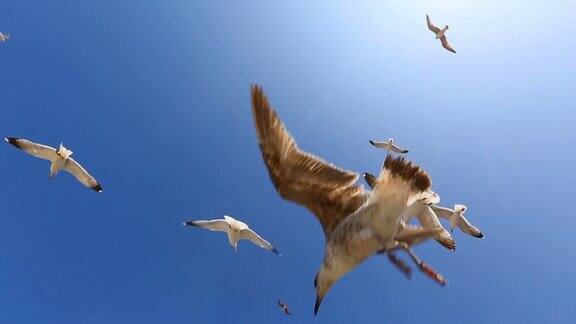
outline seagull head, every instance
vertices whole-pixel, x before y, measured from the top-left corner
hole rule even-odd
[[[59,157],[60,156],[64,159],[66,159],[73,154],[73,152],[65,147],[64,147],[62,143],[61,142],[57,153],[58,153]]]
[[[316,315],[323,300],[325,296],[331,288],[336,281],[341,277],[330,267],[326,266],[324,263],[316,275],[314,282],[316,289],[316,300],[314,310],[314,314]]]

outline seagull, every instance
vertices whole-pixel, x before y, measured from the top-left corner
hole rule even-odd
[[[382,148],[395,153],[404,154],[408,153],[409,151],[394,144],[394,139],[390,138],[386,141],[375,141],[371,140],[369,141],[371,145],[378,148]]]
[[[447,37],[446,39],[445,32],[450,28],[447,25],[442,29],[439,28],[432,23],[428,15],[426,15],[428,29],[433,32],[436,36],[435,39],[440,39],[443,47],[447,50],[451,52],[456,53],[456,52],[451,46],[448,42]]]
[[[317,295],[314,310],[316,314],[324,297],[336,281],[372,255],[378,252],[387,253],[400,249],[411,253],[408,244],[394,239],[400,235],[405,241],[416,237],[429,237],[435,234],[436,229],[415,230],[411,228],[399,232],[403,210],[430,188],[430,180],[425,172],[402,157],[394,158],[388,154],[377,182],[376,190],[369,192],[356,183],[359,177],[357,173],[343,169],[299,148],[297,144],[269,103],[261,87],[253,85],[251,89],[252,109],[260,150],[270,177],[277,191],[282,198],[299,204],[310,210],[318,219],[323,229],[326,239],[324,259],[314,281]],[[434,279],[439,279],[435,272],[422,262],[414,259],[421,270]]]
[[[183,225],[199,227],[213,231],[226,232],[227,234],[230,245],[234,248],[235,252],[238,252],[237,247],[238,241],[243,239],[248,240],[262,248],[269,250],[277,254],[280,254],[278,252],[271,244],[249,228],[247,224],[237,220],[225,214],[223,219],[188,221],[184,222]]]
[[[10,39],[10,34],[0,32],[0,41],[3,42],[4,42]]]
[[[61,169],[69,172],[77,178],[80,182],[96,191],[100,193],[102,192],[102,187],[80,164],[70,157],[73,153],[73,152],[64,147],[61,142],[58,150],[49,146],[38,144],[22,138],[9,137],[4,139],[10,144],[30,154],[39,158],[51,161],[49,179],[55,176]]]
[[[451,223],[458,227],[465,233],[471,236],[478,238],[483,238],[484,234],[476,227],[471,224],[463,215],[467,208],[463,205],[455,205],[453,210],[445,207],[441,207],[433,203],[430,207],[431,207],[438,216],[444,218],[449,219]]]
[[[281,308],[284,313],[288,315],[292,315],[292,314],[289,309],[287,304],[284,303],[280,300],[277,301],[279,307]]]
[[[404,213],[403,226],[411,227],[413,226],[408,225],[410,220],[415,215],[423,228],[433,228],[438,229],[438,231],[434,238],[437,242],[446,248],[451,251],[455,251],[456,243],[448,231],[443,227],[438,218],[438,217],[430,207],[431,204],[435,204],[439,202],[439,196],[433,191],[429,190],[426,196],[414,202],[408,207]],[[363,173],[363,177],[372,190],[376,186],[377,180],[375,176],[369,173]],[[425,240],[421,238],[407,243],[412,246],[412,245],[419,244]]]

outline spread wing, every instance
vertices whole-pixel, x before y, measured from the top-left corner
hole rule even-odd
[[[4,139],[10,144],[36,157],[47,160],[51,161],[57,156],[56,149],[52,148],[52,147],[36,143],[30,141],[25,139],[12,137],[9,137]]]
[[[98,192],[102,192],[102,188],[100,184],[79,164],[72,158],[68,158],[64,167],[64,169],[72,174],[82,183],[86,186],[89,187]]]
[[[408,153],[409,151],[409,150],[402,148],[394,144],[392,144],[392,150],[397,153],[404,154]]]
[[[442,46],[449,51],[456,53],[456,51],[452,48],[447,39],[445,35],[440,38]]]
[[[436,34],[440,31],[440,28],[439,28],[432,23],[428,15],[426,15],[427,25],[429,30],[430,30]]]
[[[436,241],[442,245],[449,250],[454,251],[456,247],[456,243],[450,234],[441,224],[437,216],[432,209],[428,206],[424,206],[421,210],[416,216],[422,225],[427,228],[435,228],[440,230],[435,237]]]
[[[230,229],[230,225],[225,220],[221,219],[216,219],[214,220],[209,220],[187,221],[182,224],[189,226],[194,226],[206,229],[213,231],[224,232],[228,232]]]
[[[248,240],[262,248],[273,251],[273,252],[278,254],[277,250],[267,241],[261,237],[256,233],[250,229],[246,228],[241,231],[241,239],[245,239]]]
[[[261,152],[271,179],[276,189],[282,198],[292,201],[304,206],[314,213],[322,225],[325,234],[328,238],[334,229],[343,219],[361,206],[366,200],[366,193],[363,188],[355,184],[358,177],[356,173],[340,168],[313,155],[299,149],[295,141],[283,124],[274,110],[270,105],[261,87],[252,86],[252,110]]]

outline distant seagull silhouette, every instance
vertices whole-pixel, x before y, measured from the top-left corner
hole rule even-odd
[[[382,148],[395,153],[404,154],[409,152],[409,151],[394,144],[394,140],[391,138],[389,138],[388,141],[377,141],[369,140],[370,144],[378,148]]]
[[[446,25],[443,29],[441,29],[434,25],[431,21],[428,15],[426,15],[427,23],[429,31],[430,30],[436,35],[436,39],[440,39],[443,47],[447,50],[456,53],[456,51],[452,48],[447,39],[445,35],[445,33],[448,29],[450,27]]]
[[[277,301],[279,307],[281,308],[284,313],[288,315],[292,315],[292,314],[289,309],[287,304],[284,303],[280,300]]]
[[[194,226],[214,231],[224,232],[227,233],[228,239],[230,244],[237,253],[237,247],[238,241],[243,239],[248,240],[260,247],[273,252],[279,254],[277,250],[267,241],[261,237],[248,227],[248,225],[231,217],[225,214],[224,219],[189,221],[184,222],[183,225]]]
[[[10,34],[0,32],[0,41],[3,42],[4,42],[10,39]]]
[[[438,216],[447,219],[465,233],[471,236],[478,238],[483,238],[484,234],[476,227],[471,224],[464,216],[464,212],[468,209],[463,205],[455,205],[453,209],[438,206],[434,204],[430,206]]]
[[[400,157],[394,159],[390,154],[386,158],[380,176],[377,181],[383,185],[375,187],[382,189],[369,192],[357,184],[358,174],[334,165],[308,152],[301,150],[276,113],[269,103],[261,87],[252,85],[252,110],[261,153],[271,179],[281,197],[304,206],[314,214],[322,225],[326,240],[324,259],[314,281],[317,295],[314,312],[316,314],[324,297],[330,289],[341,277],[371,256],[378,252],[387,253],[400,248],[414,256],[405,242],[395,239],[399,236],[406,241],[418,236],[431,237],[436,231],[427,229],[414,232],[410,229],[403,233],[399,231],[402,213],[413,200],[419,198],[421,193],[429,189],[430,181],[426,173],[418,167]],[[434,272],[422,262],[417,264],[422,271]]]
[[[58,150],[49,146],[38,144],[22,138],[9,137],[4,139],[14,146],[30,154],[39,158],[51,161],[49,179],[56,175],[61,169],[69,172],[75,176],[80,182],[98,192],[102,192],[102,187],[83,167],[70,157],[73,152],[67,149],[61,143]]]

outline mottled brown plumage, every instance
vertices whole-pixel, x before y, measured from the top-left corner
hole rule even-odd
[[[305,206],[318,218],[323,228],[325,235],[329,237],[338,224],[347,216],[357,210],[367,199],[365,190],[357,184],[358,174],[338,167],[310,153],[301,150],[285,127],[268,101],[261,87],[255,85],[251,87],[252,101],[252,110],[260,148],[271,179],[278,192],[283,198]]]
[[[392,174],[390,175],[400,177],[404,180],[408,182],[412,185],[411,189],[415,191],[424,191],[428,190],[431,186],[431,181],[427,173],[419,167],[413,164],[407,160],[403,157],[399,157],[395,158],[391,155],[387,155],[382,170],[387,170]]]

